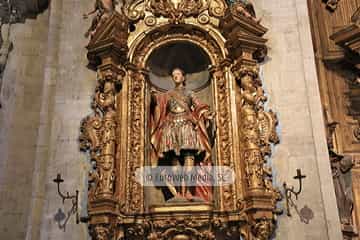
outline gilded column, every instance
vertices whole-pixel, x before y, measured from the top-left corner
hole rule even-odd
[[[255,67],[241,67],[238,73],[237,79],[241,94],[241,107],[239,116],[241,126],[240,127],[240,140],[242,144],[242,153],[245,164],[245,168],[247,185],[250,191],[257,190],[264,190],[265,185],[263,176],[264,176],[263,166],[264,162],[260,148],[260,131],[257,113],[259,108],[266,99],[262,91],[261,83],[258,78],[258,69]]]
[[[128,28],[128,20],[123,16],[114,12],[103,22],[97,26],[91,36],[90,42],[87,47],[88,51],[89,67],[96,70],[96,76],[97,84],[92,104],[93,114],[87,117],[82,121],[81,126],[80,145],[81,149],[90,153],[90,158],[92,165],[92,169],[89,174],[88,208],[90,232],[94,239],[112,239],[115,235],[118,240],[123,234],[122,226],[117,226],[116,220],[119,213],[119,202],[115,194],[118,190],[115,183],[120,174],[116,172],[116,159],[118,146],[123,143],[121,139],[119,128],[119,122],[121,111],[117,108],[122,105],[117,102],[121,99],[120,92],[122,88],[122,84],[127,72],[125,68],[128,50],[127,46]]]

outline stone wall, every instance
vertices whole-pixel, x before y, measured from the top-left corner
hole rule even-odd
[[[0,239],[88,239],[87,228],[85,224],[76,225],[73,217],[69,219],[65,231],[55,220],[70,209],[70,204],[63,205],[57,194],[56,185],[51,181],[60,172],[65,180],[63,189],[72,192],[80,190],[81,214],[86,215],[86,177],[88,169],[87,157],[78,150],[79,127],[81,119],[91,112],[90,105],[95,86],[95,73],[86,68],[87,63],[85,46],[87,41],[83,36],[91,20],[83,21],[81,16],[93,6],[93,1],[63,0],[52,2],[49,10],[33,20],[29,20],[24,24],[14,26],[13,36],[15,48],[11,54],[4,78],[3,107],[0,111],[0,213]],[[327,153],[321,108],[314,61],[306,1],[294,0],[258,0],[255,7],[263,25],[270,29],[266,36],[269,40],[269,55],[262,67],[262,77],[270,100],[269,106],[278,113],[280,124],[278,129],[282,142],[274,148],[274,154],[271,160],[276,183],[280,188],[283,181],[298,186],[292,177],[296,172],[296,168],[301,168],[306,176],[303,192],[296,202],[299,210],[306,205],[314,214],[308,225],[302,222],[294,209],[291,219],[286,214],[280,215],[275,239],[319,240],[332,239],[341,239],[340,228]]]
[[[274,179],[278,187],[282,189],[282,183],[286,181],[297,189],[298,183],[293,179],[297,168],[301,168],[306,177],[304,181],[303,190],[296,203],[299,211],[306,205],[313,213],[313,217],[308,224],[301,221],[299,216],[294,208],[291,209],[292,217],[288,217],[285,212],[279,218],[276,239],[322,239],[342,239],[328,155],[322,113],[314,56],[308,12],[307,1],[294,0],[284,1],[273,1],[258,0],[256,4],[257,14],[262,20],[262,24],[270,29],[267,34],[269,50],[268,57],[262,67],[262,76],[269,99],[269,107],[278,113],[280,142],[274,149],[272,163],[275,174]],[[285,208],[285,200],[280,204]]]
[[[10,239],[19,240],[25,238],[27,221],[27,216],[29,215],[30,201],[32,192],[31,185],[36,155],[36,146],[38,134],[37,130],[40,121],[39,114],[42,102],[42,89],[44,78],[44,71],[45,59],[47,54],[48,22],[49,13],[45,12],[34,19],[26,20],[25,24],[13,24],[11,27],[11,39],[14,46],[9,56],[8,63],[3,76],[3,86],[1,98],[2,107],[0,111],[0,220],[0,239]]]
[[[87,228],[85,224],[76,225],[73,216],[68,221],[65,230],[56,219],[61,218],[62,213],[66,216],[71,207],[70,202],[63,205],[57,193],[56,186],[51,180],[60,172],[64,179],[63,190],[74,194],[76,189],[80,191],[80,201],[82,205],[87,201],[85,193],[88,169],[86,155],[79,152],[78,142],[80,122],[82,118],[91,112],[90,106],[91,98],[95,88],[95,73],[87,69],[86,49],[87,39],[84,38],[84,33],[91,22],[82,20],[82,15],[94,6],[90,0],[86,5],[85,2],[64,0],[61,1],[52,1],[51,5],[49,23],[49,37],[47,45],[49,50],[44,71],[45,77],[43,91],[43,102],[40,116],[41,120],[39,130],[37,164],[35,168],[33,186],[34,193],[32,201],[32,213],[29,217],[27,239],[87,239]],[[85,215],[85,205],[80,211]]]

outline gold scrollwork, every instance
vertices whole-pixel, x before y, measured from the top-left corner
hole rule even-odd
[[[210,19],[208,15],[204,13],[201,14],[197,17],[198,21],[200,24],[204,24],[204,25],[208,23],[209,23]]]
[[[265,161],[271,154],[271,145],[280,142],[275,129],[278,121],[275,112],[266,110],[264,105],[267,100],[260,78],[257,61],[264,58],[266,54],[265,40],[261,37],[267,30],[256,21],[252,21],[239,15],[244,13],[229,10],[229,6],[222,0],[137,0],[123,6],[123,14],[115,13],[96,29],[88,47],[88,58],[97,71],[98,78],[92,106],[94,113],[81,122],[80,148],[89,152],[94,168],[89,175],[89,219],[90,233],[94,239],[170,239],[174,240],[187,239],[214,239],[217,232],[230,237],[237,237],[241,235],[245,239],[266,240],[270,238],[274,229],[274,213],[281,194],[272,184],[272,171]],[[169,214],[167,211],[160,213],[146,211],[144,189],[135,179],[135,172],[145,164],[146,148],[146,105],[147,75],[145,71],[147,59],[154,50],[163,45],[178,42],[189,42],[203,49],[209,56],[212,66],[210,70],[214,101],[215,121],[217,126],[215,150],[216,164],[227,166],[234,170],[241,180],[230,185],[221,186],[216,194],[214,206],[187,216],[181,211]],[[136,28],[146,30],[144,34],[134,34],[129,37],[129,22]],[[240,27],[233,28],[237,24],[244,27],[246,31],[242,31]]]
[[[129,107],[130,118],[129,123],[128,136],[131,136],[130,141],[130,145],[128,149],[128,157],[127,166],[129,174],[129,180],[127,190],[127,198],[129,206],[130,211],[135,212],[142,212],[143,206],[143,190],[141,185],[135,179],[135,171],[144,165],[144,159],[143,155],[144,145],[144,132],[143,125],[145,120],[144,117],[144,101],[145,79],[142,73],[138,71],[134,70],[130,70],[130,85],[129,98],[130,102]]]
[[[164,17],[169,19],[173,23],[183,23],[185,18],[192,17],[196,18],[203,13],[207,11],[212,16],[218,18],[224,16],[227,6],[225,1],[221,0],[182,0],[178,1],[172,0],[138,0],[128,4],[124,7],[124,11],[131,21],[135,21],[135,22],[143,18],[149,13],[156,17]]]
[[[144,20],[146,25],[151,27],[152,26],[156,25],[157,21],[155,17],[153,16],[146,16]]]

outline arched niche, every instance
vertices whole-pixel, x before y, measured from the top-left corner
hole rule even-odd
[[[171,70],[177,67],[183,69],[186,75],[186,88],[192,91],[198,92],[205,88],[209,85],[210,81],[209,67],[211,66],[211,60],[207,53],[201,48],[199,46],[187,41],[174,41],[158,47],[150,54],[147,60],[146,67],[149,71],[149,80],[151,85],[161,91],[165,91],[174,87],[173,83],[170,78]]]
[[[194,92],[197,97],[210,106],[211,110],[220,113],[224,111],[228,121],[228,128],[231,128],[231,115],[229,105],[225,107],[221,107],[223,101],[230,102],[230,80],[223,76],[220,83],[219,79],[215,80],[213,76],[214,70],[214,66],[218,66],[220,62],[224,60],[224,53],[223,42],[219,42],[208,33],[202,29],[193,27],[192,34],[189,34],[189,27],[184,25],[171,28],[168,26],[158,28],[140,40],[134,41],[136,45],[130,47],[130,58],[132,63],[139,68],[145,69],[143,74],[144,78],[142,89],[144,89],[144,98],[142,98],[142,103],[145,119],[147,125],[150,113],[150,89],[155,87],[157,91],[163,92],[169,90],[173,87],[170,75],[171,70],[176,67],[180,67],[185,71],[187,81],[186,88]],[[144,199],[145,211],[151,211],[165,203],[160,193],[156,189],[152,189],[148,192],[149,188],[145,190]],[[232,161],[230,149],[219,149],[216,143],[212,149],[212,162],[214,166],[223,165],[216,159],[223,159],[229,163]],[[214,187],[214,201],[203,208],[206,212],[211,208],[219,208],[224,201],[219,194],[219,189]],[[225,141],[230,143],[223,144],[231,148],[232,145],[230,137],[222,138],[220,132],[226,131],[229,135],[232,131],[227,131],[224,127],[215,137],[217,143]],[[148,152],[146,152],[141,166],[155,166],[156,162],[149,162]],[[149,128],[145,127],[144,135],[145,141],[144,146],[149,146]],[[221,114],[215,119],[216,125],[225,125],[221,122]],[[220,157],[223,151],[228,151],[227,157]],[[224,84],[229,86],[224,88]],[[151,196],[151,200],[146,196]],[[154,204],[155,208],[151,208]]]

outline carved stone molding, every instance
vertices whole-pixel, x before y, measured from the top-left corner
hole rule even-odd
[[[280,193],[272,186],[271,169],[265,161],[271,154],[271,145],[279,142],[276,131],[277,119],[274,113],[265,109],[264,104],[267,100],[259,77],[258,63],[266,57],[266,40],[262,37],[266,31],[249,11],[250,17],[242,11],[248,11],[244,5],[239,6],[235,3],[229,6],[221,0],[197,1],[184,0],[179,2],[167,0],[161,1],[141,0],[128,3],[122,10],[124,14],[114,12],[96,28],[87,47],[88,51],[89,67],[97,71],[97,84],[93,101],[93,113],[82,121],[80,142],[82,150],[88,151],[94,167],[89,176],[89,202],[88,206],[90,235],[95,239],[170,239],[174,240],[187,239],[237,239],[241,236],[247,240],[267,240],[272,236],[275,224],[276,203],[281,197]],[[236,173],[235,183],[219,187],[215,195],[215,201],[207,204],[198,204],[180,205],[173,208],[166,206],[157,211],[148,209],[144,189],[136,180],[136,171],[147,164],[147,114],[149,87],[149,76],[146,63],[152,52],[164,45],[179,42],[190,43],[202,49],[209,57],[211,64],[209,71],[217,130],[214,151],[216,155],[216,165],[229,167]]]

